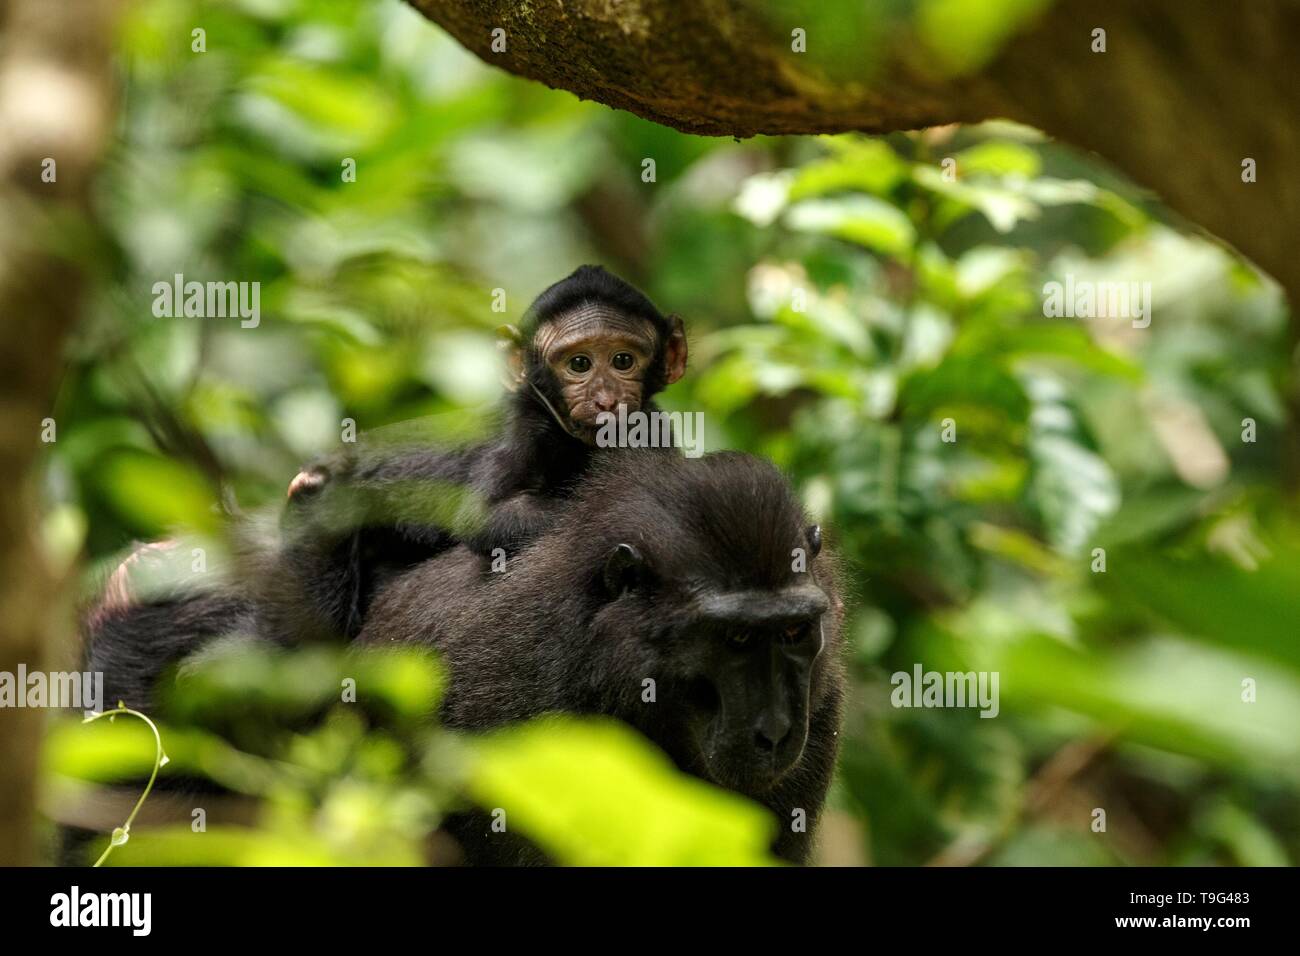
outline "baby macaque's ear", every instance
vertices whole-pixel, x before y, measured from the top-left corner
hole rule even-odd
[[[669,315],[670,330],[665,348],[665,360],[666,384],[673,384],[683,376],[686,367],[688,354],[687,344],[683,322],[680,316],[674,313]]]
[[[524,360],[523,362],[524,337],[519,329],[515,326],[507,324],[497,327],[498,347],[507,352],[507,370],[505,385],[510,391],[515,391],[523,384],[525,377]]]

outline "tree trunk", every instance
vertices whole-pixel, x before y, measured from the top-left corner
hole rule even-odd
[[[46,669],[50,634],[58,621],[55,582],[37,535],[39,510],[33,480],[45,419],[51,418],[65,338],[77,318],[79,277],[73,250],[84,235],[88,178],[108,131],[112,84],[109,67],[114,3],[100,0],[0,0],[0,489],[0,672],[16,673],[20,663],[30,671]],[[34,788],[44,710],[0,707],[0,866],[34,863]]]

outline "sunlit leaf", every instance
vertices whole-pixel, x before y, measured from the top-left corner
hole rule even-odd
[[[907,216],[896,207],[886,202],[862,194],[838,199],[806,200],[795,204],[786,212],[784,223],[795,231],[822,234],[846,240],[883,254],[898,256],[910,248],[914,240],[915,230]]]
[[[470,791],[481,807],[504,810],[508,827],[517,827],[564,863],[580,865],[752,865],[771,862],[766,850],[775,824],[766,810],[735,795],[680,774],[664,756],[624,726],[609,721],[555,720],[538,722],[485,738],[476,745],[477,759],[471,770]]]

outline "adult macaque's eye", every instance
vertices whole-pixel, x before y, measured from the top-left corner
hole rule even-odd
[[[810,626],[806,623],[795,624],[784,629],[781,635],[781,643],[788,644],[797,644],[804,640],[808,635],[810,631]]]
[[[625,371],[631,369],[635,363],[635,358],[631,353],[625,352],[619,352],[613,356],[612,364],[615,369],[621,371]]]
[[[590,370],[592,363],[589,357],[582,355],[575,355],[569,359],[568,364],[569,369],[576,373],[584,373]]]
[[[728,637],[728,642],[732,647],[740,649],[747,647],[750,637],[748,633],[744,631],[734,631]]]

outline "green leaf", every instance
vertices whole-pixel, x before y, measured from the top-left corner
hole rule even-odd
[[[220,522],[212,489],[197,470],[177,460],[135,451],[121,451],[112,455],[103,465],[99,477],[102,489],[121,515],[140,531],[152,537],[160,537],[182,530],[209,532],[217,530]]]
[[[855,195],[838,199],[806,200],[795,204],[787,211],[784,220],[786,226],[795,231],[826,235],[852,242],[884,255],[901,256],[910,250],[915,240],[915,229],[908,217],[893,204],[869,196]]]
[[[469,792],[476,803],[489,810],[504,810],[507,828],[517,828],[562,863],[578,865],[754,865],[772,862],[766,850],[774,834],[774,821],[764,808],[677,771],[666,757],[624,725],[610,720],[544,719],[485,737],[476,743],[476,760],[470,771]]]
[[[839,192],[862,192],[884,197],[907,176],[907,164],[882,140],[849,139],[845,141],[827,140],[834,153],[831,157],[809,163],[799,168],[789,183],[789,199],[796,201]]]
[[[314,130],[325,131],[340,136],[343,142],[360,147],[372,142],[384,134],[397,117],[390,94],[381,83],[356,73],[345,74],[276,54],[268,57],[254,69],[247,83],[247,88],[272,99],[286,107]]]
[[[401,843],[369,848],[366,855],[349,855],[344,848],[331,845],[328,834],[303,831],[297,828],[274,830],[227,825],[211,825],[202,833],[192,832],[189,826],[164,827],[136,833],[129,845],[114,853],[107,863],[116,866],[245,866],[417,866],[423,864],[418,845]]]
[[[1041,208],[1021,190],[989,181],[979,182],[949,181],[944,179],[942,171],[933,165],[919,164],[913,167],[913,178],[918,185],[942,197],[946,201],[935,211],[932,224],[941,232],[972,211],[981,212],[998,233],[1008,233],[1021,221],[1037,219]]]
[[[1142,547],[1116,548],[1107,554],[1107,572],[1097,583],[1111,597],[1179,628],[1185,633],[1245,653],[1261,654],[1288,665],[1300,674],[1300,643],[1295,638],[1300,615],[1300,548],[1290,541],[1273,546],[1270,556],[1251,571],[1228,560],[1205,554],[1169,554]]]
[[[1050,3],[1050,0],[922,0],[916,20],[917,31],[925,47],[934,55],[940,72],[950,75],[964,75],[975,71],[990,60],[1001,50],[1007,39]]]
[[[1064,392],[1055,381],[1044,376],[1025,375],[1026,386],[1033,402],[1028,443],[1029,456],[1032,464],[1031,497],[1046,527],[1049,539],[1063,554],[1077,554],[1089,543],[1102,522],[1117,510],[1120,504],[1120,491],[1118,481],[1105,460],[1082,443],[1078,422],[1072,410],[1064,401]]]
[[[1083,715],[1128,740],[1229,768],[1246,764],[1255,772],[1283,773],[1293,785],[1300,780],[1300,741],[1293,730],[1300,725],[1300,680],[1283,668],[1260,659],[1208,647],[1172,636],[1153,636],[1116,648],[1095,645],[1084,648],[1068,647],[1057,638],[1031,633],[989,635],[960,614],[925,637],[924,659],[931,668],[998,672],[1003,712],[1064,710]],[[1253,677],[1260,688],[1268,688],[1253,703],[1242,700],[1242,678]],[[1116,573],[1108,567],[1107,578]]]
[[[958,174],[964,177],[979,174],[998,176],[1017,176],[1027,179],[1038,175],[1042,164],[1039,154],[1027,145],[1007,140],[988,140],[956,154]]]

